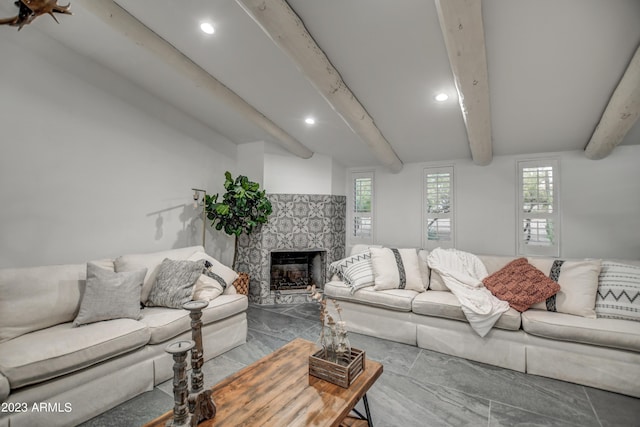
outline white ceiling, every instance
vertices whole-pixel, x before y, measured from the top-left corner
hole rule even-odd
[[[584,149],[608,101],[640,41],[640,0],[483,0],[483,12],[489,79],[494,156]],[[287,0],[291,6],[404,163],[470,158],[470,151],[435,6],[434,0]],[[369,148],[359,139],[291,61],[234,0],[115,0],[123,8],[311,150],[334,157],[346,166],[367,166],[379,164]],[[120,33],[77,4],[71,5],[74,16],[58,16],[60,26],[45,15],[21,30],[41,32],[122,75],[204,123],[236,143],[273,140],[271,136],[175,70],[162,59]],[[623,144],[640,144],[640,121],[624,138]],[[211,20],[217,31],[210,37],[197,28],[203,20]],[[11,16],[17,10],[10,1],[0,3],[0,16]],[[441,90],[452,95],[448,101],[438,104],[432,97]],[[311,127],[303,123],[306,115],[315,115],[317,123]]]

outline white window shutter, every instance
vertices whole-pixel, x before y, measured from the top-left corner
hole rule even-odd
[[[423,198],[424,202],[423,211],[423,247],[430,250],[437,247],[450,248],[455,247],[454,201],[454,171],[453,166],[446,166],[442,167],[425,168],[423,180]]]
[[[518,255],[543,256],[559,256],[560,219],[558,205],[559,184],[558,161],[554,159],[540,159],[536,160],[518,161],[517,164],[519,181],[518,186],[517,227],[516,234],[518,241]]]
[[[350,239],[351,243],[373,243],[374,231],[374,214],[373,210],[374,204],[374,176],[373,172],[353,172],[351,181],[352,185],[352,192],[351,197],[352,201],[350,211],[351,215],[350,234]]]

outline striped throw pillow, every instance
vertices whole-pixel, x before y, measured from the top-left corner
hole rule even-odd
[[[595,307],[597,317],[628,320],[640,321],[640,266],[634,266],[608,261],[603,261],[600,275]]]
[[[531,308],[540,309],[548,311],[557,312],[596,319],[595,305],[599,274],[601,270],[601,260],[593,260],[569,261],[559,259],[545,258],[536,258],[528,257],[529,263],[547,275],[560,285],[560,290],[545,301],[532,305]]]
[[[370,248],[373,269],[375,276],[375,290],[405,289],[420,292],[426,291],[422,278],[417,250],[410,248],[401,249],[395,248]]]
[[[359,289],[374,285],[374,276],[370,253],[368,250],[334,262],[330,266],[330,273],[339,275],[345,283],[351,287],[351,294]]]

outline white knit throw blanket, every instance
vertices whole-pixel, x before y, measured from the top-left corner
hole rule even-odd
[[[438,248],[430,252],[428,259],[429,267],[439,273],[445,284],[459,300],[463,311],[472,328],[482,337],[488,333],[501,315],[509,309],[509,304],[497,298],[483,285],[482,281],[488,274],[486,268],[479,258],[473,254],[453,249],[446,249]]]

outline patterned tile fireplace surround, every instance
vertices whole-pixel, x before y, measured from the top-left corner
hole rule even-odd
[[[243,234],[239,239],[236,270],[248,272],[250,276],[249,301],[259,304],[292,304],[308,302],[307,292],[299,290],[272,290],[270,285],[272,252],[281,253],[287,251],[292,252],[292,257],[313,251],[319,253],[325,278],[329,278],[329,266],[331,262],[344,257],[345,244],[346,196],[290,194],[271,194],[267,196],[273,205],[273,213],[269,218],[269,222],[249,236]],[[320,289],[325,283],[315,283]]]

